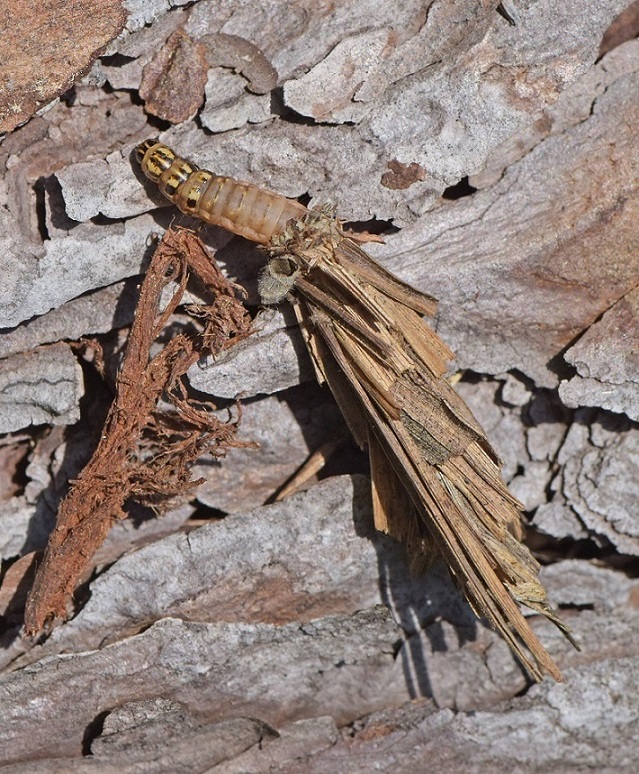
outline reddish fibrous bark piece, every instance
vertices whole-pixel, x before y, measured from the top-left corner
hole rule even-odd
[[[74,588],[113,524],[126,517],[125,504],[131,498],[148,504],[161,504],[201,482],[191,480],[190,467],[205,451],[221,457],[228,447],[247,445],[234,439],[238,422],[223,422],[206,407],[189,399],[182,376],[206,351],[217,353],[250,334],[250,317],[236,295],[236,287],[224,278],[198,238],[186,229],[169,230],[157,248],[141,288],[139,302],[116,387],[116,394],[97,449],[60,506],[57,519],[27,601],[25,612],[25,634],[34,636],[55,619],[65,617]],[[203,330],[198,334],[180,334],[172,338],[160,352],[150,359],[150,349],[182,299],[189,275],[196,275],[205,291],[213,297],[212,305],[193,308]],[[163,288],[173,280],[179,284],[175,293],[161,313],[158,309]],[[174,411],[165,414],[156,408],[161,397],[172,404]]]

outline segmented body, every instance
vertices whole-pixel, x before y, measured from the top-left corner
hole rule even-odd
[[[210,224],[219,226],[255,242],[267,244],[274,235],[282,232],[290,220],[302,217],[307,211],[304,206],[279,194],[229,177],[217,176],[178,156],[167,146],[152,138],[140,144],[136,150],[136,156],[146,177],[157,183],[161,192],[183,212],[197,217]]]

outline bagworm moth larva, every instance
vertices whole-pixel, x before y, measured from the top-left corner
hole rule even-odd
[[[271,258],[261,276],[259,288],[264,303],[276,303],[293,291],[295,311],[319,381],[328,383],[359,446],[369,448],[375,527],[403,542],[416,566],[438,551],[477,614],[488,619],[537,681],[546,673],[561,681],[560,671],[520,610],[522,604],[552,621],[574,645],[569,630],[553,610],[538,576],[540,567],[522,541],[521,505],[510,493],[500,477],[501,462],[479,423],[445,377],[453,353],[421,317],[436,312],[436,300],[391,275],[342,232],[341,224],[329,210],[309,210],[281,196],[229,178],[218,178],[179,158],[167,147],[154,140],[141,144],[137,152],[146,176],[159,182],[162,192],[184,211],[270,247]]]
[[[170,148],[154,139],[150,139],[140,144],[136,149],[136,155],[144,175],[158,184],[160,191],[184,213],[195,216],[207,223],[222,227],[249,240],[263,244],[268,243],[273,235],[283,231],[288,221],[302,217],[307,211],[304,206],[277,193],[228,177],[215,175],[176,155]]]

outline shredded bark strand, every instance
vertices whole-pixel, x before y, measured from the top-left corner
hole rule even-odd
[[[224,278],[198,238],[189,230],[177,229],[167,232],[154,255],[140,291],[140,299],[116,387],[116,393],[98,447],[60,506],[57,521],[31,589],[25,611],[25,634],[33,636],[58,617],[64,617],[75,586],[115,521],[126,517],[125,504],[131,498],[149,504],[159,504],[201,482],[190,480],[190,467],[205,451],[222,456],[227,448],[244,444],[235,439],[237,422],[222,422],[210,411],[211,406],[201,408],[188,398],[182,376],[207,350],[216,354],[249,334],[250,318],[236,295],[236,288]],[[211,305],[192,308],[203,329],[200,334],[180,334],[171,339],[159,353],[150,359],[150,348],[181,301],[189,275],[196,276],[213,301]],[[158,314],[161,292],[170,281],[176,281],[178,287],[164,310]],[[156,409],[161,396],[175,409],[170,413]]]

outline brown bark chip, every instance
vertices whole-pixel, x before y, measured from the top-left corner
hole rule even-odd
[[[185,121],[194,115],[203,103],[208,68],[205,47],[191,39],[182,29],[178,29],[168,39],[162,48],[144,68],[139,90],[141,98],[146,101],[145,107],[147,112],[175,124]]]
[[[388,171],[382,174],[381,179],[381,184],[387,188],[397,190],[401,190],[409,188],[412,184],[426,179],[426,172],[420,165],[415,162],[409,164],[405,164],[395,159],[387,162]]]
[[[90,559],[116,521],[125,517],[124,504],[131,498],[147,503],[161,503],[201,482],[190,479],[190,466],[204,451],[222,456],[226,447],[241,445],[235,440],[236,422],[223,423],[206,408],[188,399],[182,378],[186,371],[207,350],[216,353],[249,334],[250,321],[231,284],[223,277],[197,237],[188,230],[169,230],[156,251],[141,289],[140,300],[117,383],[115,400],[110,410],[98,448],[61,505],[57,521],[28,599],[25,614],[25,632],[32,636],[57,617],[64,617],[73,590]],[[202,331],[197,335],[181,334],[173,337],[158,354],[150,358],[150,349],[180,302],[190,273],[199,279],[206,292],[213,297],[212,305],[190,309],[200,320]],[[164,310],[159,312],[161,292],[172,281],[177,282],[178,288]],[[159,412],[157,405],[160,398],[171,403],[173,412]]]
[[[209,66],[214,67],[218,66],[232,69],[241,74],[248,82],[247,89],[256,94],[266,94],[276,87],[278,79],[278,73],[263,52],[251,42],[237,35],[232,35],[221,33],[202,35],[201,42],[207,47],[207,59]]]
[[[40,0],[16,0],[3,4],[3,31],[0,37],[0,132],[10,131],[26,121],[38,110],[66,91],[76,79],[87,71],[99,54],[123,29],[127,15],[119,0],[101,0],[98,13],[95,3],[79,0],[70,3]]]

